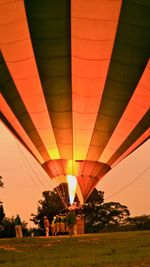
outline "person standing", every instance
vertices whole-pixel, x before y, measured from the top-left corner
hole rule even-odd
[[[76,224],[76,214],[74,210],[70,210],[67,215],[66,220],[67,225],[69,234],[72,238],[72,234],[73,236],[75,232],[74,233],[74,229]]]
[[[66,223],[66,219],[65,215],[60,215],[60,230],[61,234],[63,234],[64,235],[66,231],[66,226],[65,228]]]
[[[44,216],[44,225],[46,237],[50,236],[49,235],[49,230],[50,224],[48,219],[47,216]]]
[[[16,237],[18,238],[22,238],[23,236],[22,231],[22,227],[21,220],[18,214],[17,215],[14,222],[15,226]]]
[[[55,236],[56,234],[56,217],[54,216],[52,221],[51,228],[52,236]]]
[[[56,234],[57,236],[60,232],[60,216],[58,215],[56,215]]]

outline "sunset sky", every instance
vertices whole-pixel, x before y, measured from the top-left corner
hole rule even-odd
[[[29,153],[16,140],[5,127],[1,122],[0,125],[0,174],[3,178],[4,184],[4,189],[1,189],[0,198],[3,203],[6,215],[6,216],[10,217],[19,213],[22,219],[28,222],[32,225],[29,221],[31,213],[36,213],[38,200],[40,200],[44,190],[49,190],[56,186],[51,180],[41,167]],[[136,150],[136,151],[130,155],[109,172],[98,184],[97,188],[105,192],[105,201],[118,201],[122,204],[127,205],[131,213],[131,216],[150,214],[150,159],[149,158],[150,144],[149,140]]]

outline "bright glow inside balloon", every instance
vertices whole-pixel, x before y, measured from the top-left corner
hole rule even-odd
[[[69,196],[70,204],[72,205],[74,201],[76,190],[77,184],[77,180],[75,176],[71,175],[67,175],[68,186]]]

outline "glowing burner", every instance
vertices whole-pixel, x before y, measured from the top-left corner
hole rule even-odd
[[[71,175],[67,175],[68,187],[69,192],[69,196],[70,204],[72,205],[74,201],[76,190],[77,184],[77,180],[75,176]]]

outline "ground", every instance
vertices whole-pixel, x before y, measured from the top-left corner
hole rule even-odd
[[[69,236],[59,237],[35,237],[31,238],[31,237],[19,239],[14,238],[8,239],[0,239],[0,266],[5,267],[56,267],[99,267],[150,267],[150,231],[136,232],[105,233],[78,236],[70,238]]]

